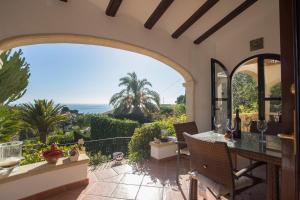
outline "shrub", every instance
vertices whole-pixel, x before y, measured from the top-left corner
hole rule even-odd
[[[173,124],[177,123],[181,123],[186,122],[187,118],[186,119],[186,115],[181,115],[179,116],[175,116],[166,118],[159,120],[158,120],[154,122],[153,123],[158,125],[161,129],[165,129],[167,130],[169,135],[175,136],[176,134],[174,129]]]
[[[108,161],[111,160],[111,156],[107,155],[104,155],[100,152],[93,154],[88,154],[88,155],[90,159],[90,160],[89,164],[93,166],[96,166]]]
[[[180,116],[186,114],[186,108],[185,104],[176,104],[174,108],[174,113],[176,116]]]
[[[89,131],[83,131],[83,132],[79,130],[75,130],[73,131],[74,135],[74,142],[76,142],[80,139],[84,139],[86,141],[91,140],[91,135]]]
[[[173,109],[171,105],[161,105],[160,108],[160,114],[165,115],[173,115]]]
[[[39,141],[27,141],[25,145],[23,146],[22,151],[22,156],[25,158],[21,161],[20,165],[25,165],[29,164],[43,161],[42,152],[48,149],[49,147],[49,146]],[[75,146],[65,146],[61,145],[60,144],[59,149],[63,150],[64,154],[64,157],[68,156],[68,151],[74,147]]]
[[[134,133],[128,146],[129,155],[129,159],[134,162],[143,161],[144,159],[148,159],[150,156],[150,147],[149,142],[154,140],[155,137],[160,139],[160,128],[157,124],[153,123],[149,124],[145,124],[140,128],[135,129]]]
[[[135,128],[139,127],[139,123],[134,121],[128,120],[124,120],[116,119],[104,116],[101,116],[97,117],[92,117],[91,120],[91,138],[94,139],[112,138],[115,137],[130,137],[132,136],[135,129]]]
[[[48,137],[48,144],[57,143],[57,144],[61,144],[74,143],[74,133],[72,132],[67,132],[63,134],[60,134],[60,131],[59,133],[53,134],[49,136]]]

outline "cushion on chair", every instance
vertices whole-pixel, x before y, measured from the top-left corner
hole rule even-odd
[[[230,190],[223,185],[218,183],[217,183],[209,178],[200,174],[196,172],[194,172],[190,173],[190,174],[192,178],[196,178],[198,181],[198,186],[203,189],[204,188],[209,188],[210,190],[211,191],[207,190],[205,195],[209,195],[207,193],[211,192],[214,194],[211,196],[215,196],[218,198],[222,196],[225,196],[230,193]],[[237,190],[250,186],[254,183],[253,179],[250,178],[246,176],[241,176],[240,178],[236,179],[235,180],[235,190]]]
[[[180,154],[189,155],[190,155],[190,153],[187,147],[186,148],[180,149]],[[175,152],[178,153],[178,151]]]

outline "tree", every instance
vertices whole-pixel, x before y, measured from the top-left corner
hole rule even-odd
[[[29,70],[29,64],[26,63],[25,58],[22,57],[22,50],[20,50],[11,54],[11,50],[5,52],[0,55],[0,91],[0,105],[6,105],[11,102],[15,101],[20,98],[25,94],[27,85],[28,85],[28,80],[30,75]]]
[[[114,106],[114,114],[119,115],[126,115],[130,117],[128,118],[139,120],[137,119],[144,118],[147,114],[159,111],[160,98],[158,93],[148,88],[153,86],[151,84],[147,79],[143,79],[139,80],[135,72],[131,73],[128,73],[127,76],[120,78],[119,86],[124,86],[125,88],[120,91],[112,96],[110,100],[110,104]]]
[[[178,96],[176,101],[174,102],[177,104],[185,104],[186,102],[186,96],[185,95],[181,95],[179,96]]]
[[[271,98],[277,98],[282,96],[281,91],[281,84],[280,82],[278,83],[273,85],[270,90],[271,94],[270,95]],[[282,105],[281,100],[276,100],[274,101],[270,101],[270,112],[281,112],[282,108]]]
[[[257,82],[254,78],[247,74],[242,72],[239,72],[233,76],[232,85],[232,96],[233,110],[240,109],[242,113],[243,112],[256,112],[258,107],[258,102],[257,104],[258,98],[258,86]]]
[[[26,103],[21,105],[19,114],[19,118],[21,121],[23,127],[32,129],[38,133],[42,142],[45,143],[47,142],[47,137],[49,133],[55,126],[61,122],[65,121],[67,119],[66,115],[65,115],[61,113],[62,107],[61,105],[57,104],[55,105],[53,101],[51,99],[50,101],[44,100],[34,100],[34,103]]]
[[[20,129],[20,124],[18,120],[16,119],[16,115],[18,111],[15,107],[4,106],[0,106],[0,140],[1,142],[5,142],[9,141],[11,137],[17,134]]]
[[[174,107],[174,112],[176,116],[180,116],[186,114],[186,108],[185,104],[181,104],[183,103],[179,104],[176,104]]]

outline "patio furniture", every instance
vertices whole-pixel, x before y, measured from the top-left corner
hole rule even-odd
[[[189,152],[187,146],[185,142],[185,139],[183,135],[184,132],[188,133],[192,135],[198,133],[198,129],[196,124],[193,120],[193,122],[189,122],[183,123],[173,124],[176,133],[177,141],[177,156],[176,173],[176,177],[177,183],[179,180],[179,173],[180,161],[180,157],[182,154],[188,156],[189,156]]]
[[[235,153],[240,155],[244,157],[250,158],[252,160],[265,162],[267,166],[266,182],[267,184],[267,200],[274,200],[279,198],[279,169],[281,166],[281,156],[282,158],[281,152],[275,151],[270,150],[266,148],[266,144],[259,143],[260,134],[254,133],[251,134],[243,133],[241,139],[233,140],[226,140],[222,134],[215,133],[212,131],[204,132],[193,135],[193,137],[200,140],[209,141],[213,141],[222,142],[226,143],[229,148],[230,153]],[[268,139],[274,139],[273,142],[280,141],[277,136],[270,135]]]
[[[214,141],[208,141],[200,140],[187,133],[183,133],[190,152],[191,166],[191,173],[190,171],[191,178],[190,199],[197,199],[196,192],[193,190],[197,189],[197,184],[195,184],[195,181],[202,185],[206,192],[206,196],[214,197],[216,199],[226,198],[229,199],[234,199],[235,195],[236,195],[257,184],[262,182],[263,180],[257,177],[251,176],[247,173],[251,170],[265,163],[261,162],[257,162],[249,166],[238,171],[237,172],[233,170],[232,163],[229,150],[226,143],[222,142]]]

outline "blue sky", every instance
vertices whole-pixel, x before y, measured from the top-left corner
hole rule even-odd
[[[127,51],[106,47],[91,45],[69,44],[44,44],[40,45],[35,45],[20,47],[23,51],[23,55],[30,65],[31,74],[26,94],[20,99],[16,103],[30,102],[34,99],[53,99],[55,102],[69,104],[73,103],[88,104],[108,104],[109,100],[112,95],[120,90],[118,86],[119,78],[124,76],[129,72],[136,72],[139,78],[146,78],[152,83],[153,89],[157,91],[161,96],[161,103],[174,103],[176,97],[184,93],[184,88],[181,84],[185,81],[182,76],[170,67],[150,57]]]

